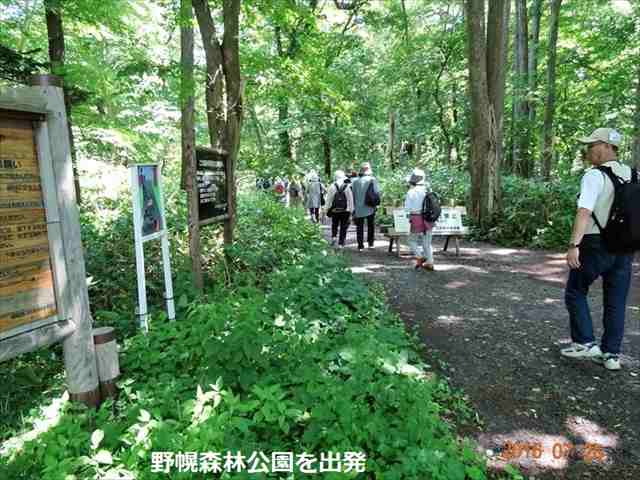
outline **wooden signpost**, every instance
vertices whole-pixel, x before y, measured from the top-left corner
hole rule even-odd
[[[0,362],[60,341],[63,345],[67,385],[71,399],[95,406],[100,402],[97,369],[78,212],[76,203],[67,124],[61,80],[52,76],[37,76],[30,87],[0,89]]]

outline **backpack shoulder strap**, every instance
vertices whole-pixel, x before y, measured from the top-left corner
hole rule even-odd
[[[615,187],[616,187],[624,183],[625,183],[623,179],[613,173],[613,171],[611,167],[606,167],[601,165],[597,167],[597,169],[605,174],[612,182],[614,186]]]

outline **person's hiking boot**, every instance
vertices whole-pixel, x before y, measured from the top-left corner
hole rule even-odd
[[[333,237],[330,244],[332,247],[336,246],[337,241],[336,237]]]
[[[433,271],[435,270],[434,265],[433,263],[425,262],[424,264],[423,262],[422,268],[427,271]]]
[[[603,353],[599,356],[593,357],[593,361],[597,363],[602,364],[606,369],[611,370],[621,370],[621,365],[619,355],[615,354],[607,353]]]
[[[586,344],[574,343],[569,347],[564,348],[560,350],[561,355],[568,358],[594,358],[602,356],[602,352],[599,346],[594,342]]]
[[[414,267],[417,270],[423,267],[423,265],[426,260],[424,257],[416,257],[416,263]]]

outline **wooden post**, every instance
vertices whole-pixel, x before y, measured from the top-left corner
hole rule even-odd
[[[116,381],[120,374],[117,344],[113,327],[101,327],[93,330],[93,339],[95,347],[101,397],[101,401],[111,398],[117,397],[117,390]]]
[[[100,398],[95,351],[92,335],[92,319],[90,314],[83,249],[81,241],[79,218],[76,200],[63,90],[59,78],[52,76],[35,76],[31,83],[34,94],[44,96],[47,100],[47,127],[51,143],[51,151],[53,170],[58,191],[58,203],[64,253],[67,265],[68,312],[76,328],[63,342],[64,357],[67,379],[67,386],[72,400],[81,402],[91,406],[97,406]]]

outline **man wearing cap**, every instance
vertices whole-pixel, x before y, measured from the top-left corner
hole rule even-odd
[[[560,351],[563,356],[571,358],[589,358],[602,364],[609,370],[621,369],[619,357],[624,331],[626,303],[631,280],[632,254],[614,254],[607,252],[601,239],[600,230],[594,218],[605,228],[614,199],[614,186],[610,178],[596,167],[609,167],[615,175],[626,181],[631,180],[631,169],[617,161],[617,154],[622,137],[616,130],[608,128],[598,128],[589,136],[578,139],[587,147],[586,159],[596,168],[589,169],[582,178],[577,212],[566,258],[570,271],[565,291],[565,302],[570,318],[572,345]],[[604,333],[599,346],[595,340],[591,315],[586,297],[590,286],[600,275],[603,280],[603,315]]]
[[[371,167],[369,163],[364,163],[361,168],[359,177],[352,181],[352,188],[355,206],[354,218],[356,226],[358,249],[361,252],[364,248],[364,224],[366,219],[367,225],[367,239],[369,248],[373,250],[375,239],[375,207],[370,206],[365,203],[366,193],[370,184],[373,184],[373,189],[375,193],[380,194],[380,190],[376,179],[373,175]]]

